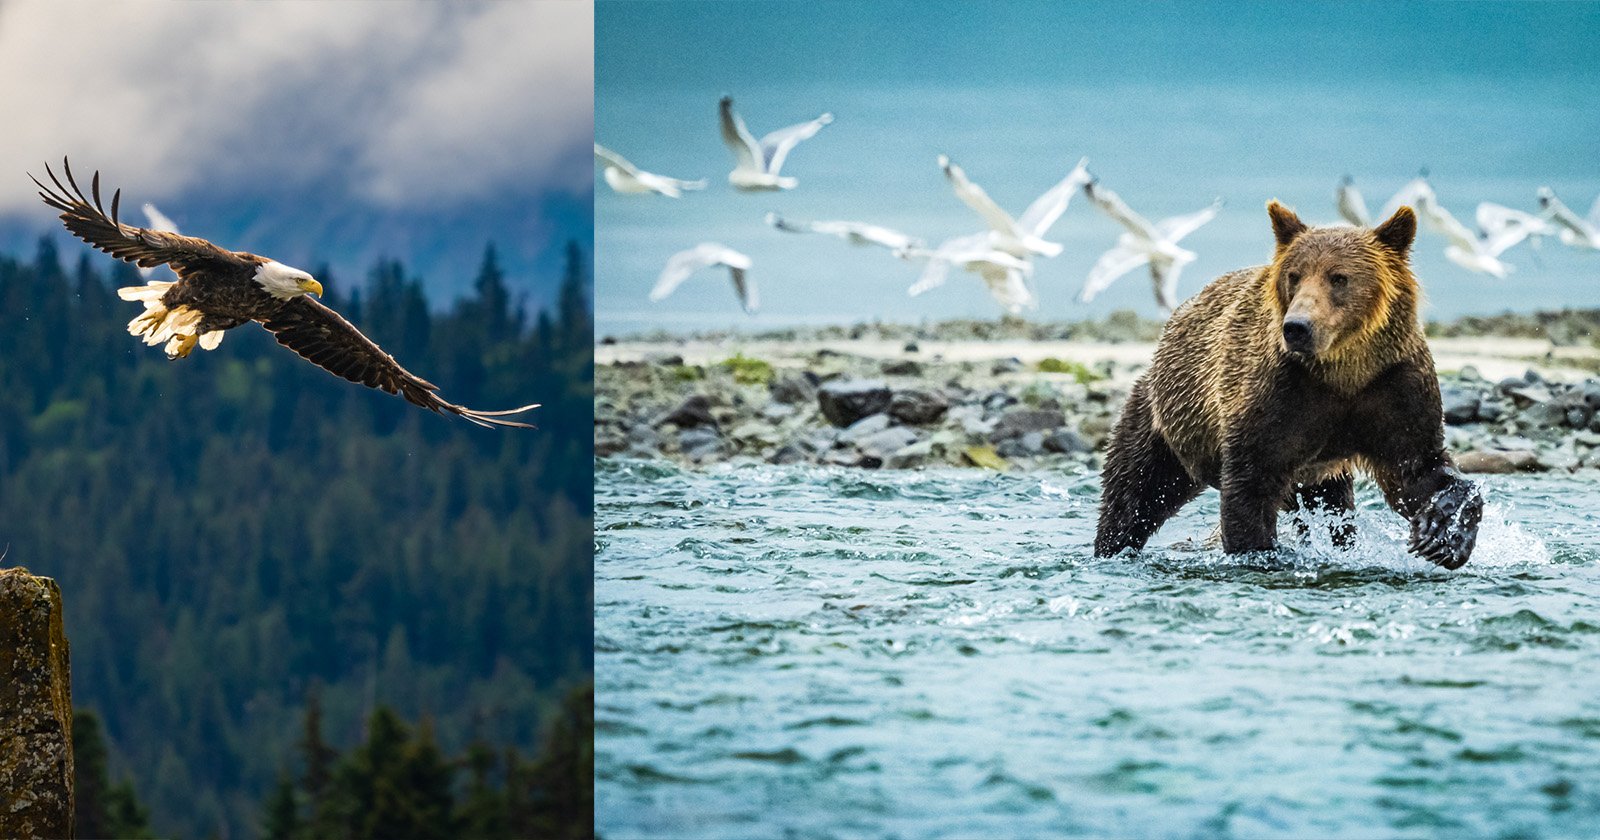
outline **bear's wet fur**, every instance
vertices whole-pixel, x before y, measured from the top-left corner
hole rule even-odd
[[[1475,544],[1483,502],[1475,486],[1460,475],[1443,446],[1442,410],[1434,364],[1417,317],[1421,294],[1408,262],[1417,219],[1408,206],[1375,228],[1307,227],[1292,211],[1273,200],[1267,207],[1277,245],[1271,264],[1229,273],[1213,281],[1176,311],[1163,331],[1152,365],[1133,387],[1113,434],[1105,467],[1095,553],[1101,557],[1143,547],[1161,524],[1208,486],[1220,489],[1222,546],[1230,554],[1275,548],[1277,513],[1302,507],[1348,512],[1354,508],[1353,472],[1360,468],[1376,480],[1390,505],[1411,523],[1411,551],[1449,569],[1466,564]],[[1349,540],[1349,518],[1335,527],[1335,540]]]

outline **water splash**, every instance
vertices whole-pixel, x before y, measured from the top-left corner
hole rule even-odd
[[[1084,834],[1217,836],[1232,831],[1281,835],[1406,835],[1444,819],[1463,833],[1577,835],[1600,818],[1600,776],[1589,763],[1600,707],[1600,677],[1590,665],[1600,648],[1600,542],[1583,511],[1600,504],[1600,482],[1561,477],[1489,479],[1478,547],[1465,569],[1447,572],[1406,552],[1407,526],[1369,485],[1359,488],[1353,545],[1334,546],[1326,513],[1282,517],[1282,550],[1265,557],[1228,556],[1206,541],[1218,524],[1217,494],[1207,493],[1167,525],[1144,553],[1106,559],[1091,556],[1099,483],[1092,473],[1012,475],[973,471],[885,472],[756,466],[695,470],[601,463],[597,485],[596,676],[605,722],[596,740],[597,804],[604,833],[708,836],[886,834],[906,837],[1049,833],[1068,823]]]

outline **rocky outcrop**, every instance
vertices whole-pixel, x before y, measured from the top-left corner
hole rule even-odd
[[[68,645],[64,630],[60,590],[52,579],[35,576],[20,568],[0,570],[0,837],[72,837],[73,794],[72,717]]]
[[[912,364],[833,351],[760,360],[761,346],[745,343],[739,370],[724,362],[684,367],[681,355],[660,363],[630,362],[598,367],[594,446],[599,457],[668,458],[699,465],[740,460],[853,467],[905,469],[974,466],[991,469],[1097,468],[1130,384],[1143,369],[1141,362],[1098,362],[1093,366],[1053,357],[1021,369],[1009,359],[920,357]],[[1600,376],[1551,380],[1534,371],[1492,382],[1467,366],[1440,376],[1446,443],[1463,472],[1568,472],[1600,469]],[[739,376],[757,361],[771,371],[768,380]]]

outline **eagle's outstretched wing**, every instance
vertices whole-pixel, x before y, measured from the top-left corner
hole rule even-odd
[[[262,323],[279,343],[320,367],[350,381],[402,396],[411,403],[433,411],[458,415],[476,424],[534,428],[528,424],[499,418],[538,408],[537,404],[505,411],[483,412],[450,403],[436,395],[437,387],[407,371],[392,357],[336,312],[316,300],[302,296],[289,301],[270,319]]]
[[[101,202],[98,170],[94,175],[91,185],[92,203],[75,181],[66,158],[63,158],[65,185],[47,165],[46,171],[55,188],[47,186],[31,175],[45,203],[61,212],[60,219],[69,231],[96,249],[142,267],[151,267],[167,263],[182,280],[202,270],[219,271],[249,267],[250,263],[244,256],[223,249],[203,239],[181,235],[174,232],[142,228],[119,223],[120,188],[113,194],[109,215]]]

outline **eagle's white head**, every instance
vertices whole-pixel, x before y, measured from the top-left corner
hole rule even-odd
[[[257,268],[254,278],[269,294],[280,300],[287,300],[309,293],[314,293],[320,297],[323,292],[323,286],[307,272],[274,261],[268,260]]]

